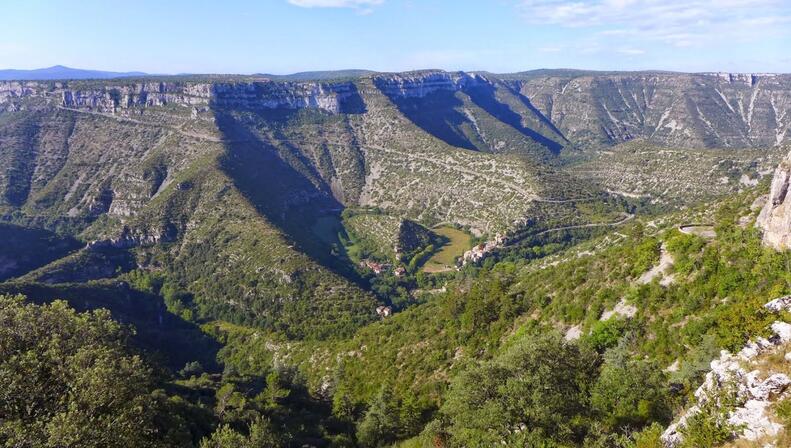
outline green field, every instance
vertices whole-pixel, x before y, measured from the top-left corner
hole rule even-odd
[[[449,226],[443,226],[431,230],[439,235],[446,237],[449,241],[444,245],[425,263],[422,269],[424,272],[431,273],[450,271],[455,265],[455,258],[461,256],[472,247],[472,238],[468,233]]]

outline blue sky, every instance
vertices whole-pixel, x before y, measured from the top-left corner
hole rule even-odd
[[[649,69],[696,71],[791,72],[791,1],[787,0],[287,0],[125,0],[2,0],[3,24],[0,28],[0,68],[36,68],[60,64],[75,67],[118,71],[139,70],[155,73],[288,73],[297,71],[360,68],[387,71],[433,68],[510,72],[540,68],[575,68],[626,70]]]

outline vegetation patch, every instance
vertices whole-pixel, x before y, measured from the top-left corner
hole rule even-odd
[[[424,264],[422,268],[424,272],[431,273],[446,272],[455,268],[457,259],[463,255],[465,251],[469,250],[472,246],[472,236],[465,231],[449,226],[444,226],[433,229],[435,233],[447,239],[447,242],[440,246],[438,251],[431,256]]]

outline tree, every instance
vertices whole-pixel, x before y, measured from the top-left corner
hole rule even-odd
[[[358,427],[357,434],[359,442],[364,446],[369,447],[375,447],[388,446],[395,441],[400,428],[398,403],[392,394],[388,386],[384,386],[374,400]]]
[[[199,376],[204,373],[204,369],[202,365],[197,361],[192,361],[187,363],[186,363],[184,367],[179,371],[179,375],[183,378],[188,379],[194,376]]]
[[[267,409],[274,409],[278,407],[283,399],[287,398],[290,394],[290,391],[283,380],[280,374],[276,371],[271,371],[266,378],[266,387],[257,398],[262,401]]]
[[[602,353],[607,349],[615,346],[623,335],[627,325],[625,321],[616,317],[612,317],[603,321],[597,321],[593,326],[589,335],[584,338],[584,341],[592,346],[598,352]]]
[[[406,438],[414,435],[420,432],[423,420],[422,415],[422,409],[416,396],[411,391],[400,401],[399,410],[399,414],[400,438]]]
[[[464,446],[493,446],[501,443],[530,446],[538,441],[571,442],[580,441],[583,434],[579,423],[588,413],[586,402],[587,391],[595,376],[597,355],[566,342],[555,333],[523,338],[498,358],[462,373],[453,382],[441,411],[450,423],[447,431],[455,442]]]
[[[0,296],[0,445],[19,447],[149,447],[164,446],[162,430],[155,423],[164,403],[153,391],[156,384],[151,371],[139,356],[131,355],[125,347],[131,330],[113,321],[106,309],[79,314],[59,300],[48,305],[27,304],[22,296]],[[178,439],[178,428],[169,428],[171,440]]]
[[[332,414],[336,417],[342,420],[352,420],[355,416],[357,409],[357,407],[351,398],[351,394],[346,387],[342,385],[335,391],[332,397]]]
[[[620,428],[625,426],[639,428],[654,421],[667,422],[672,414],[667,398],[664,393],[666,381],[661,369],[653,363],[632,357],[625,342],[608,351],[599,377],[591,393],[591,404],[602,416],[605,424],[611,428]]]
[[[249,427],[249,434],[245,435],[235,430],[226,424],[221,426],[208,438],[203,439],[200,444],[200,448],[276,448],[282,446],[282,442],[273,429],[271,423],[266,418],[258,418]]]

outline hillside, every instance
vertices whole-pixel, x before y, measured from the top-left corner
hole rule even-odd
[[[659,72],[617,72],[539,71],[503,76],[514,89],[521,93],[568,139],[581,147],[594,148],[612,145],[640,137],[659,146],[724,148],[767,147],[780,144],[788,140],[791,75],[722,73],[694,74]]]
[[[713,208],[707,207],[644,224],[637,223],[544,260],[526,262],[519,257],[448,285],[447,292],[426,303],[364,328],[350,340],[337,343],[289,343],[279,340],[254,337],[252,332],[215,323],[205,326],[227,346],[220,352],[223,360],[253,374],[259,364],[282,363],[298,366],[315,388],[333,390],[356,407],[376,399],[383,387],[396,397],[392,401],[413,400],[438,419],[425,430],[422,440],[431,440],[437,430],[453,437],[468,437],[461,427],[453,428],[460,409],[451,409],[449,402],[461,379],[474,366],[507,357],[513,348],[541,338],[542,334],[555,332],[581,347],[595,347],[606,368],[616,350],[627,350],[629,367],[616,367],[612,373],[629,382],[645,368],[653,377],[628,385],[637,396],[654,394],[650,406],[668,406],[646,412],[623,402],[620,409],[600,410],[585,418],[602,418],[597,412],[613,412],[611,418],[633,428],[669,423],[670,408],[687,402],[708,370],[709,360],[717,357],[720,347],[738,351],[751,335],[762,335],[777,316],[762,311],[765,302],[789,292],[788,273],[784,266],[787,255],[762,247],[760,233],[751,226],[760,210],[749,206],[760,191],[751,190]],[[678,231],[681,223],[707,221],[715,223],[716,238],[703,238]],[[486,412],[498,412],[503,421],[499,438],[508,433],[508,425],[520,422],[494,403],[491,410],[473,400],[468,405],[484,420]],[[654,269],[667,258],[671,261],[662,269]],[[662,384],[672,384],[670,393]]]
[[[114,320],[138,328],[92,348],[112,347],[114,359],[141,354],[132,371],[146,380],[136,393],[156,415],[171,415],[174,433],[151,425],[152,446],[243,446],[523,446],[660,447],[663,430],[698,398],[693,395],[722,349],[738,352],[749,340],[770,336],[770,325],[789,316],[762,307],[791,291],[787,254],[763,243],[786,244],[788,161],[777,165],[789,150],[787,114],[791,89],[787,76],[555,71],[501,75],[429,70],[404,73],[310,73],[281,78],[206,76],[135,79],[0,82],[0,294],[24,294],[28,300],[0,296],[9,309],[8,319],[45,312],[75,328],[94,319],[111,328]],[[708,439],[723,443],[740,435],[729,426]],[[42,348],[21,337],[13,347],[35,353]],[[68,307],[84,312],[106,307],[111,315],[74,315]],[[697,428],[719,420],[704,412]],[[59,346],[77,363],[76,346]],[[0,423],[0,445],[9,440]],[[52,425],[36,433],[55,433]]]
[[[552,210],[573,207],[576,198],[597,197],[604,207],[573,219],[606,219],[617,216],[622,205],[590,185],[564,175],[557,167],[558,144],[528,127],[551,133],[538,117],[496,81],[464,74],[444,75],[431,72],[414,78],[386,75],[336,82],[159,82],[73,81],[49,83],[13,82],[0,84],[0,158],[4,163],[0,178],[0,204],[5,220],[16,225],[45,229],[84,242],[85,249],[21,277],[25,281],[63,283],[112,277],[137,269],[165,277],[196,298],[192,306],[196,315],[279,329],[295,338],[345,333],[372,319],[375,302],[353,260],[339,252],[338,242],[316,237],[317,222],[338,218],[345,207],[375,207],[394,219],[411,219],[427,228],[444,222],[461,226],[477,236],[549,226],[565,220]],[[465,119],[443,130],[404,109],[404,101],[423,101],[447,115],[462,114]],[[309,329],[320,321],[333,322],[333,329]],[[468,142],[453,147],[451,133]],[[385,83],[400,85],[398,92]]]
[[[662,147],[640,140],[633,140],[604,150],[587,153],[569,162],[568,171],[580,178],[591,180],[601,185],[608,192],[667,209],[704,202],[744,190],[756,185],[774,172],[775,167],[790,149],[788,144],[766,148],[723,149]]]

